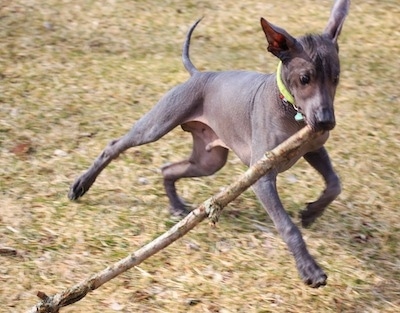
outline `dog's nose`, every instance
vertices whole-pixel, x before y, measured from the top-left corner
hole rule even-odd
[[[327,109],[323,109],[319,111],[318,111],[316,115],[316,125],[318,129],[323,130],[330,130],[334,128],[336,124],[333,110]]]

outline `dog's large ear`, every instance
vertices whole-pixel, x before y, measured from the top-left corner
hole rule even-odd
[[[329,17],[328,23],[324,31],[324,34],[327,34],[331,39],[334,43],[336,43],[339,36],[346,17],[348,13],[350,4],[350,0],[337,0],[334,5],[331,11],[330,18]]]
[[[276,56],[281,59],[290,51],[296,49],[297,45],[296,39],[289,34],[283,29],[276,26],[270,23],[262,17],[260,21],[268,43],[268,51]]]

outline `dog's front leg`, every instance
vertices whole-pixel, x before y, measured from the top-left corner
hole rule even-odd
[[[322,147],[317,150],[308,153],[304,155],[304,159],[315,169],[319,172],[324,179],[326,185],[325,189],[317,200],[308,204],[306,208],[300,214],[301,219],[303,227],[309,227],[318,217],[322,215],[325,209],[331,202],[337,198],[341,191],[341,187],[340,180],[338,176],[335,172],[332,166],[328,153],[324,147]]]
[[[327,276],[309,253],[300,231],[296,225],[292,221],[286,212],[279,198],[276,187],[276,173],[271,173],[261,178],[253,187],[255,192],[274,223],[279,233],[282,237],[295,259],[297,268],[304,283],[315,288],[322,286],[326,284]]]

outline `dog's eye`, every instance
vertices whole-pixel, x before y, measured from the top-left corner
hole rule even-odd
[[[306,75],[301,75],[300,77],[300,81],[302,85],[306,85],[309,84],[310,80],[310,76]]]

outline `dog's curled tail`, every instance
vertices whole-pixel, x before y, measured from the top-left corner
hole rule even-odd
[[[183,64],[186,70],[192,75],[197,72],[198,72],[198,70],[193,64],[190,59],[189,54],[189,49],[191,37],[192,34],[197,25],[199,24],[202,19],[201,17],[199,20],[198,20],[192,25],[187,34],[185,42],[183,46],[182,57]]]

